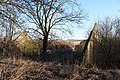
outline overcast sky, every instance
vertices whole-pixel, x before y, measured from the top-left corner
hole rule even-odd
[[[91,28],[95,25],[93,24],[99,20],[101,20],[108,16],[113,18],[116,17],[120,17],[120,11],[119,13],[120,7],[120,0],[75,0],[78,1],[81,5],[81,6],[85,11],[86,12],[88,13],[89,19],[88,17],[89,21],[86,21],[85,19],[83,27],[85,28],[77,29],[75,30],[73,36],[70,38],[77,39],[83,39],[87,38],[86,35],[87,35],[87,31],[91,29],[93,29]]]

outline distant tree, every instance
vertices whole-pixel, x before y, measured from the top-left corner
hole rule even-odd
[[[66,32],[71,33],[69,28],[74,26],[80,26],[80,23],[81,25],[83,18],[84,20],[86,13],[85,15],[83,8],[82,10],[79,4],[78,4],[73,0],[20,0],[20,1],[18,0],[17,3],[19,3],[19,7],[21,5],[22,8],[18,8],[20,12],[24,13],[29,19],[28,21],[36,25],[37,28],[35,28],[33,29],[39,33],[39,34],[43,36],[43,49],[42,53],[46,53],[46,50],[48,45],[48,41],[51,31],[52,30],[54,29],[59,30],[63,32]]]

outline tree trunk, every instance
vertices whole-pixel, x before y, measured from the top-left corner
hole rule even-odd
[[[48,43],[48,35],[46,35],[45,37],[44,35],[43,44],[43,49],[42,54],[45,54],[47,49]]]

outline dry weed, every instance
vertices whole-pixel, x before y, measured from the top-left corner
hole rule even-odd
[[[119,80],[120,78],[120,70],[102,70],[95,67],[89,68],[82,67],[76,64],[70,65],[65,65],[64,63],[64,65],[56,63],[50,62],[36,62],[29,60],[22,59],[10,58],[4,58],[0,60],[0,80]]]

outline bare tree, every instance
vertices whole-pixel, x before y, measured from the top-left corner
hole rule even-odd
[[[1,32],[1,34],[7,34],[2,36],[6,36],[4,37],[8,40],[12,40],[15,35],[16,34],[17,34],[19,30],[23,29],[24,23],[24,22],[21,18],[20,20],[20,15],[17,10],[16,7],[18,7],[14,5],[16,4],[12,5],[11,2],[12,4],[11,0],[10,1],[8,0],[4,1],[6,0],[1,0],[0,3],[0,22],[1,26],[0,24]]]
[[[81,24],[83,19],[84,19],[86,14],[84,14],[84,10],[82,10],[80,6],[75,1],[69,0],[20,0],[22,1],[18,1],[19,5],[23,6],[21,7],[23,8],[18,8],[19,10],[20,11],[26,15],[29,19],[29,23],[30,22],[36,25],[36,29],[33,27],[39,34],[43,36],[43,49],[42,53],[46,53],[46,48],[47,50],[49,36],[51,32],[51,30],[55,29],[59,30],[63,32],[67,32],[70,33],[69,28],[71,25],[73,28],[73,25],[77,24],[76,26],[80,25]]]
[[[120,30],[120,20],[118,19],[111,19],[108,17],[106,18],[104,19],[106,20],[100,21],[98,22],[99,30],[99,38],[96,39],[93,35],[94,49],[95,49],[94,51],[94,55],[97,55],[95,56],[94,56],[97,60],[101,62],[100,65],[105,67],[106,66],[111,66],[112,64],[115,60],[115,56],[120,56],[115,54],[120,53],[116,51],[119,51],[117,46],[120,46],[118,45],[120,42],[120,34],[119,36]],[[95,62],[97,63],[96,60]],[[116,45],[116,49],[115,47]]]

